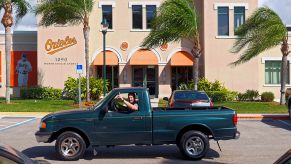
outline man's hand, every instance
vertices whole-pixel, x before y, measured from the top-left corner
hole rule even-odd
[[[124,101],[124,99],[120,94],[120,92],[118,96],[117,94],[117,98],[122,99],[120,100]]]

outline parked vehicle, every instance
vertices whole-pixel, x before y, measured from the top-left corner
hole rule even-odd
[[[164,100],[168,101],[168,107],[173,108],[186,108],[198,106],[212,107],[213,105],[213,104],[207,94],[203,91],[184,90],[177,90],[173,91],[171,96],[170,97],[170,98],[165,97]]]
[[[10,146],[6,145],[0,145],[0,164],[32,164],[37,164],[37,162],[35,162],[22,153],[15,149]]]
[[[288,108],[289,117],[291,120],[291,88],[287,88],[285,94],[286,104]]]
[[[202,159],[209,150],[209,139],[220,140],[225,140],[234,139],[239,137],[239,133],[236,126],[237,122],[237,115],[234,111],[225,107],[198,107],[189,109],[173,108],[152,108],[151,106],[149,94],[146,88],[119,88],[113,90],[97,104],[85,110],[74,110],[58,112],[50,114],[41,119],[40,128],[35,135],[38,142],[50,143],[56,140],[55,148],[59,156],[65,160],[77,160],[82,157],[87,147],[92,146],[93,148],[97,146],[128,145],[132,144],[141,145],[149,145],[176,144],[184,156],[189,159]],[[128,96],[129,100],[123,99],[123,95]],[[128,104],[128,101],[132,101],[136,103]]]

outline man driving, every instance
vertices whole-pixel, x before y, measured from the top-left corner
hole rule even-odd
[[[123,98],[120,94],[116,97],[120,99],[125,103],[123,104],[126,104],[127,108],[132,111],[137,111],[138,109],[138,105],[136,101],[135,93],[128,93],[128,101]]]

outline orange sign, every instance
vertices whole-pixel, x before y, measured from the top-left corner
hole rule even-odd
[[[47,54],[51,55],[55,54],[55,53],[60,51],[77,44],[77,41],[75,37],[71,38],[68,36],[67,35],[65,39],[59,39],[56,41],[51,40],[53,39],[48,39],[45,44],[45,49],[47,52]]]
[[[35,51],[15,51],[11,52],[11,79],[10,77],[12,87],[17,87],[36,86],[37,84],[37,52]]]
[[[2,82],[2,64],[1,51],[0,54],[0,82]]]

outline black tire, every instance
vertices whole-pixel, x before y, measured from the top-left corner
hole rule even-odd
[[[56,141],[55,148],[56,151],[60,158],[64,160],[69,161],[79,160],[83,155],[86,149],[86,144],[84,140],[78,133],[70,131],[66,131],[68,132],[65,132],[60,135],[59,136]],[[68,146],[69,145],[71,146]]]
[[[291,104],[288,103],[288,108],[289,120],[291,120]]]
[[[184,133],[179,142],[178,146],[182,155],[187,159],[194,160],[199,160],[205,156],[209,149],[209,140],[207,136],[203,133],[199,131],[196,131],[192,130],[194,131],[189,131],[185,133]],[[189,148],[192,146],[190,145],[195,144],[196,145],[195,148]],[[192,151],[190,150],[191,149],[192,149]],[[191,141],[191,144],[190,143]],[[194,142],[196,143],[193,143]]]

